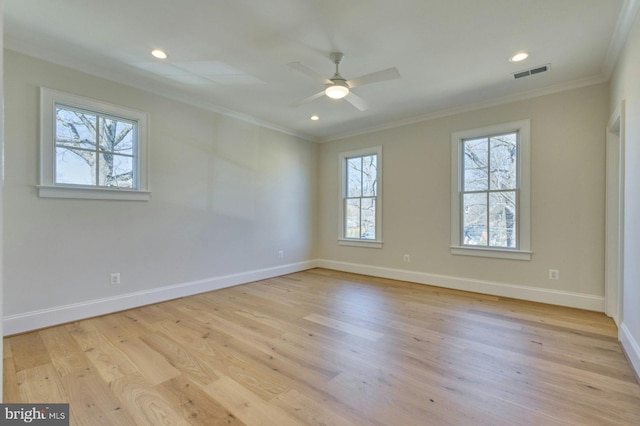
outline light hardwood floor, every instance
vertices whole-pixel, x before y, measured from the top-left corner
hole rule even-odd
[[[321,425],[640,425],[640,387],[617,341],[615,324],[602,314],[317,269],[4,338],[4,402],[70,402],[71,425],[204,425],[227,424],[268,425],[316,424]]]

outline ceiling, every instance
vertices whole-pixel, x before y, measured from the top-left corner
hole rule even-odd
[[[323,141],[459,111],[607,81],[626,35],[625,23],[629,23],[637,9],[635,0],[389,0],[120,0],[98,1],[76,0],[4,0],[4,47],[60,64],[314,140]],[[328,55],[334,50],[346,54],[339,71],[348,79],[391,67],[397,67],[402,78],[354,88],[354,92],[368,103],[369,109],[361,112],[344,100],[336,101],[323,97],[297,107],[292,104],[323,89],[323,85],[287,65],[298,61],[329,79],[335,68]],[[550,71],[515,80],[512,73],[550,63]],[[508,61],[518,50],[530,53],[529,59],[518,63]],[[169,56],[164,62],[150,56],[151,49],[162,48]],[[317,113],[319,121],[308,119]]]

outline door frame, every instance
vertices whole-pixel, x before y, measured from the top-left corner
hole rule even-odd
[[[625,162],[625,104],[623,99],[615,109],[609,120],[606,131],[606,171],[605,220],[605,313],[612,318],[619,327],[623,317],[623,297],[624,225],[624,182],[625,172],[624,168]]]

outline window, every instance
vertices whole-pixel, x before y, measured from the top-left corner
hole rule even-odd
[[[381,227],[381,161],[382,147],[376,147],[369,149],[344,153],[340,154],[341,180],[340,221],[340,233],[339,244],[382,248]]]
[[[452,235],[451,250],[453,254],[505,258],[523,260],[530,260],[529,189],[530,174],[529,169],[529,142],[530,124],[529,119],[515,122],[462,132],[452,134]]]
[[[41,88],[41,170],[39,192],[40,197],[139,200],[148,200],[150,195],[147,191],[146,160],[146,145],[147,117],[145,113],[43,88]]]

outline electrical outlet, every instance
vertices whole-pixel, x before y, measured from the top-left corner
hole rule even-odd
[[[110,276],[110,281],[111,285],[117,285],[121,284],[121,280],[120,273],[111,273]]]
[[[409,254],[405,254],[403,257],[403,261],[406,263],[409,263],[410,261],[410,256]]]
[[[559,270],[555,269],[549,269],[549,279],[554,280],[559,280]]]
[[[279,250],[278,253],[278,258],[281,259],[284,257],[284,252],[283,250]]]

